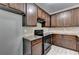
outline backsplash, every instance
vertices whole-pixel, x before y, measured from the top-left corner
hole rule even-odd
[[[44,31],[44,32],[48,31],[48,28],[44,28],[36,27],[23,27],[24,33],[24,34],[28,34],[29,35],[34,34],[34,30],[41,29],[45,30]]]
[[[57,28],[50,28],[50,30],[60,30],[71,31],[79,31],[79,27],[59,27]]]
[[[44,32],[53,31],[53,30],[56,31],[54,30],[59,31],[63,31],[61,30],[68,31],[79,31],[79,27],[62,27],[58,28],[60,27],[56,28],[48,28],[42,27],[44,28],[38,27],[23,27],[24,34],[31,35],[35,34],[34,33],[34,30],[41,29],[45,30],[44,31]]]

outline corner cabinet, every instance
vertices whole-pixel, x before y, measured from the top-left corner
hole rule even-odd
[[[26,7],[27,12],[26,17],[27,15],[26,21],[26,25],[29,26],[36,26],[37,24],[37,6],[35,4],[31,3],[27,3],[27,9]]]
[[[76,36],[70,35],[66,35],[58,34],[54,34],[56,35],[52,35],[52,44],[66,48],[71,49],[76,51],[77,50],[76,47],[76,38],[77,40]],[[78,44],[77,47],[79,47]]]

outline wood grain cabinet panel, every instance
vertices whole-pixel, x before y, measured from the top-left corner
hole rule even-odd
[[[41,55],[42,53],[42,42],[41,42],[37,44],[33,46],[32,47],[32,55]]]
[[[73,15],[72,10],[68,11],[65,11],[63,15],[64,25],[65,26],[74,26],[74,22],[72,17],[74,16],[72,15],[72,13]]]
[[[26,21],[28,26],[36,26],[37,24],[37,6],[36,5],[31,3],[27,3],[27,21]]]
[[[23,3],[9,3],[9,5],[10,7],[21,11],[25,13],[25,4]]]
[[[57,35],[52,35],[52,44],[60,46],[62,46],[62,35],[56,34]]]
[[[78,53],[79,51],[79,37],[77,37],[77,48],[76,46]]]
[[[46,14],[42,9],[42,17],[41,18],[45,20],[46,18]]]
[[[9,3],[0,3],[1,4],[6,5],[4,6],[9,6]]]
[[[64,18],[63,17],[64,13],[55,14],[57,15],[57,26],[59,27],[64,26]]]
[[[52,35],[52,44],[66,48],[74,50],[76,50],[76,36],[66,35],[61,35],[55,34],[57,35]]]
[[[75,8],[77,9],[73,9],[73,18],[74,24],[73,22],[74,26],[79,26],[79,8]]]
[[[74,36],[67,35],[63,35],[63,41],[62,39],[63,43],[63,45],[62,43],[63,47],[68,48],[74,50],[76,50],[76,37]]]
[[[55,14],[51,16],[51,27],[53,27],[57,26],[57,16]]]
[[[55,26],[56,27],[62,26],[62,27],[74,27],[74,26],[79,26],[79,7],[77,8],[65,11],[56,14],[57,14],[51,15],[51,27]],[[57,19],[57,24],[54,19]],[[55,17],[56,16],[56,18]],[[55,16],[54,15],[55,15]],[[56,15],[57,15],[57,16]],[[54,18],[54,19],[53,19]],[[55,23],[54,22],[55,22]]]
[[[45,16],[45,27],[50,27],[50,16],[47,14],[45,14],[46,18]]]
[[[42,53],[42,39],[38,39],[32,42],[32,55],[41,55]]]
[[[37,11],[38,17],[38,18],[42,18],[42,11],[39,7],[38,9],[38,13]]]
[[[38,39],[32,41],[26,40],[28,39],[23,39],[23,54],[26,55],[41,55],[42,53],[42,38],[38,38]]]

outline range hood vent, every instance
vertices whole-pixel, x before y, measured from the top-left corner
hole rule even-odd
[[[44,19],[38,18],[37,17],[37,22],[40,23],[45,23]]]

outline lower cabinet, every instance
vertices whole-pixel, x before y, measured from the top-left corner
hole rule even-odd
[[[37,44],[33,46],[32,47],[32,55],[41,55],[42,53],[42,42],[41,42]]]
[[[76,50],[76,36],[67,35],[63,35],[63,41],[62,39],[63,45],[62,43],[63,47],[64,47],[74,50]]]
[[[41,55],[42,53],[42,38],[38,39],[35,40],[31,41],[30,41],[26,39],[23,39],[23,54],[26,55]]]
[[[32,55],[41,55],[42,53],[42,38],[32,41]]]
[[[62,35],[57,34],[53,34],[52,37],[52,44],[60,46],[62,46]]]
[[[52,35],[52,44],[66,48],[74,50],[76,50],[76,38],[77,40],[76,36],[72,35],[67,35],[55,34],[56,35]]]
[[[79,38],[77,38],[77,50],[79,53]]]

